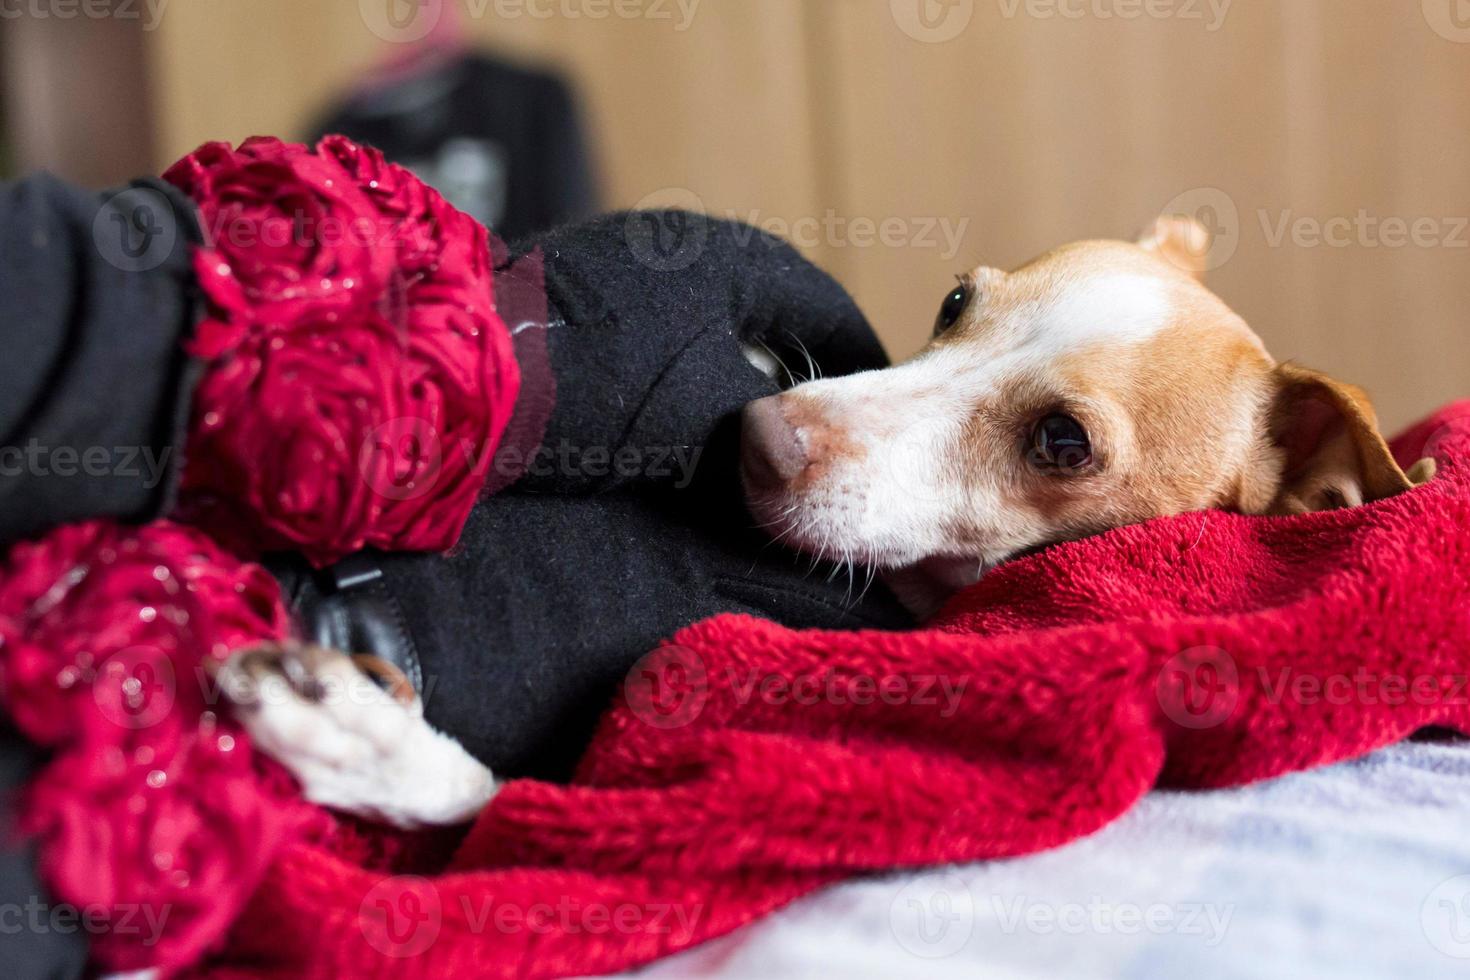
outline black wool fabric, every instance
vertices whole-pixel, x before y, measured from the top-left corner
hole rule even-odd
[[[555,386],[555,403],[540,446],[521,480],[480,504],[451,556],[369,555],[334,572],[286,574],[286,585],[313,636],[371,652],[381,633],[401,630],[416,651],[427,718],[504,776],[566,777],[616,686],[640,657],[687,624],[720,612],[742,612],[811,628],[904,628],[911,618],[880,584],[868,588],[773,545],[744,508],[738,474],[739,409],[750,400],[779,392],[779,385],[747,360],[745,346],[763,347],[804,375],[810,363],[827,376],[883,367],[887,357],[862,315],[841,287],[785,243],[746,226],[677,212],[613,215],[549,233],[514,250],[512,264],[542,255],[552,319],[544,337]]]
[[[36,535],[58,525],[100,516],[141,523],[165,511],[180,462],[179,450],[195,368],[182,348],[197,315],[189,246],[198,236],[192,206],[168,185],[152,180],[98,195],[43,175],[0,186],[0,397],[0,545]]]

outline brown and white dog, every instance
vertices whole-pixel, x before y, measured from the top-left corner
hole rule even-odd
[[[1275,362],[1245,322],[1203,286],[1197,273],[1209,236],[1197,222],[1163,217],[1138,243],[1089,241],[1059,248],[1010,273],[981,266],[964,276],[942,304],[933,341],[911,360],[890,369],[806,383],[745,408],[742,467],[751,510],[779,539],[814,555],[879,568],[916,611],[925,612],[1002,561],[1037,548],[1166,515],[1217,507],[1253,514],[1285,514],[1358,505],[1396,494],[1433,475],[1430,460],[1406,474],[1391,457],[1363,391],[1313,371]],[[225,669],[224,691],[249,709],[242,716],[257,744],[288,766],[315,802],[409,826],[470,820],[496,792],[494,776],[457,743],[429,727],[418,704],[395,701],[336,652],[308,649],[242,654]]]
[[[1163,217],[1137,242],[1089,241],[1058,248],[1010,273],[982,266],[968,273],[942,303],[932,342],[910,360],[889,370],[811,382],[746,407],[743,470],[753,512],[783,540],[810,553],[900,572],[892,580],[910,604],[924,612],[998,563],[1031,549],[1162,516],[1216,507],[1254,514],[1284,514],[1361,505],[1411,487],[1378,431],[1373,409],[1362,390],[1310,370],[1275,362],[1246,323],[1203,285],[1198,271],[1210,242],[1205,228],[1190,219]]]

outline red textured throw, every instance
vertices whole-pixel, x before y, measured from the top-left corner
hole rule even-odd
[[[195,394],[181,513],[242,550],[299,550],[321,566],[367,546],[396,550],[444,551],[453,546],[488,477],[491,457],[515,405],[520,379],[508,332],[495,311],[487,231],[406,170],[343,137],[329,137],[314,149],[269,138],[249,139],[236,150],[223,143],[209,143],[171,167],[164,177],[192,196],[199,208],[205,239],[194,264],[210,308],[192,347],[209,368]]]
[[[294,847],[277,862],[209,972],[229,976],[555,976],[620,970],[726,932],[822,884],[853,873],[1024,854],[1068,842],[1117,818],[1154,784],[1221,787],[1357,756],[1430,725],[1470,731],[1470,406],[1469,401],[1450,408],[1398,440],[1394,449],[1405,464],[1431,454],[1442,463],[1439,478],[1400,497],[1358,509],[1274,520],[1208,512],[1164,519],[1060,547],[1001,568],[958,598],[931,628],[908,634],[795,632],[748,618],[720,617],[690,628],[631,672],[623,701],[607,716],[573,786],[510,783],[480,818],[446,872],[426,879],[369,873],[318,848]]]

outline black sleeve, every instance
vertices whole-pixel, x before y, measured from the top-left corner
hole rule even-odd
[[[81,190],[44,175],[0,186],[0,555],[9,544],[66,523],[102,516],[140,522],[159,515],[170,503],[194,370],[181,345],[194,325],[195,305],[189,245],[199,237],[192,206],[169,186],[148,180],[103,195]],[[0,719],[0,903],[43,916],[53,908],[35,873],[31,851],[15,849],[9,826],[16,794],[41,756]],[[24,927],[4,945],[9,975],[58,978],[81,977],[88,947],[82,934]]]
[[[17,846],[13,823],[14,798],[41,760],[41,753],[29,745],[0,718],[0,906],[11,910],[4,942],[4,956],[7,976],[61,980],[82,977],[89,946],[80,930],[63,932],[45,926],[55,905],[38,880],[34,864],[34,849],[29,846]]]
[[[175,190],[159,181],[139,181],[124,189],[97,194],[43,175],[0,186],[0,548],[58,525],[98,516],[141,523],[167,509],[180,463],[180,443],[194,371],[182,345],[193,326],[196,303],[189,247],[199,236],[192,206]]]

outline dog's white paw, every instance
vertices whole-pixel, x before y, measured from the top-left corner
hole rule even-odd
[[[344,654],[312,645],[265,646],[238,653],[222,667],[218,677],[221,691],[237,708],[236,714],[256,745],[284,765],[298,780],[307,799],[329,807],[406,827],[460,823],[473,818],[496,793],[495,781],[490,771],[454,740],[434,730],[423,718],[421,702],[396,700]]]

